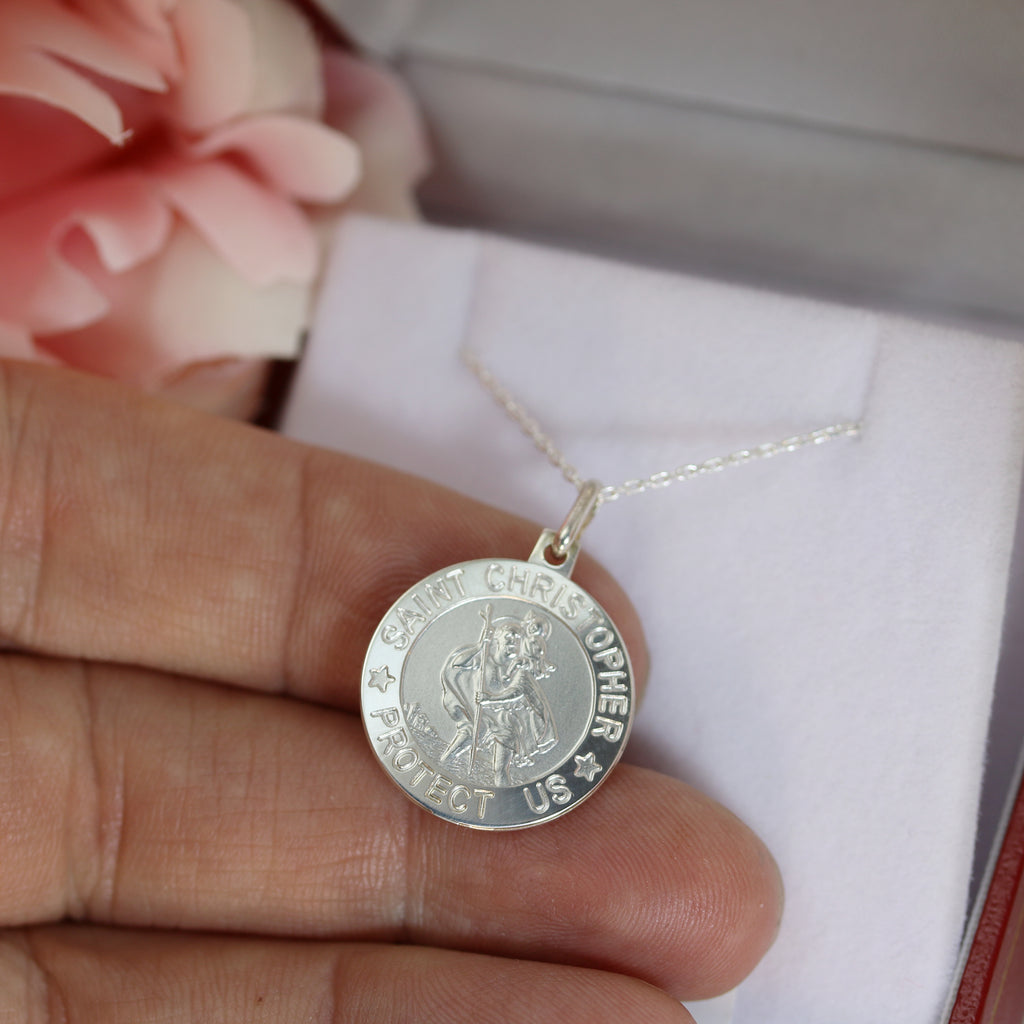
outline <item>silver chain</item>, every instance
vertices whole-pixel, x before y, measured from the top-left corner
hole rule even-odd
[[[603,486],[598,494],[597,504],[603,503],[721,471],[727,468],[741,466],[754,460],[765,459],[843,437],[853,437],[860,434],[861,422],[841,422],[754,447],[711,458],[699,463],[689,463],[642,478],[627,480],[617,485]],[[483,364],[473,351],[465,346],[460,353],[463,362],[474,374],[486,390],[566,480],[579,490],[587,479],[572,465],[535,418]]]

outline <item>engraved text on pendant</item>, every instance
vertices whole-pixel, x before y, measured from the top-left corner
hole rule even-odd
[[[632,670],[622,639],[608,615],[564,572],[541,561],[495,559],[461,563],[432,575],[407,591],[386,614],[370,643],[362,676],[362,714],[369,741],[381,764],[408,796],[436,815],[462,825],[484,829],[512,829],[532,826],[570,811],[599,786],[618,759],[628,735],[634,702]]]

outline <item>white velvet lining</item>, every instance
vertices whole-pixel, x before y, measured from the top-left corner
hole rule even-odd
[[[838,441],[608,505],[589,529],[584,544],[613,570],[639,607],[652,653],[652,683],[628,756],[697,783],[733,808],[767,839],[787,879],[787,913],[776,946],[738,994],[736,1024],[892,1019],[931,1024],[941,1006],[963,922],[979,784],[1024,444],[1024,347],[917,322],[621,265],[473,234],[355,219],[339,234],[312,336],[288,411],[286,432],[434,478],[482,499],[557,526],[573,494],[458,362],[456,351],[467,337],[489,367],[531,408],[582,471],[610,483],[852,418],[864,418],[862,438]]]

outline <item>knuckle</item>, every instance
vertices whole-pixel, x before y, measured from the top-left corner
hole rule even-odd
[[[0,1015],[3,1019],[33,1021],[43,1024],[66,1024],[71,1019],[68,1002],[64,988],[34,939],[31,931],[9,934],[0,942],[0,991],[4,992],[0,1006]]]
[[[82,826],[73,833],[79,837],[78,848],[69,851],[69,911],[75,916],[107,921],[113,916],[124,831],[124,783],[120,767],[122,759],[116,733],[116,708],[102,706],[101,685],[95,677],[96,669],[84,663],[77,675],[80,730],[80,751],[74,771],[74,783],[69,789],[68,821],[82,817]]]
[[[39,610],[47,533],[48,507],[47,484],[49,461],[49,448],[45,432],[37,430],[39,416],[36,389],[31,375],[8,364],[0,363],[0,644],[31,645]]]
[[[0,815],[0,860],[6,885],[0,887],[0,922],[7,925],[73,917],[106,916],[112,903],[120,849],[121,796],[120,755],[110,721],[117,713],[98,706],[87,678],[89,672],[76,662],[45,660],[30,656],[9,656],[0,660]]]

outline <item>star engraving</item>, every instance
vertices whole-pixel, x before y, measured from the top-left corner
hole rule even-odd
[[[387,667],[384,666],[370,671],[370,676],[368,685],[377,689],[380,693],[384,694],[387,690],[388,686],[396,681],[395,677],[391,675]]]
[[[603,770],[603,767],[596,762],[594,753],[590,752],[585,755],[575,755],[576,767],[573,774],[576,778],[585,778],[588,782],[593,781],[594,776]]]

